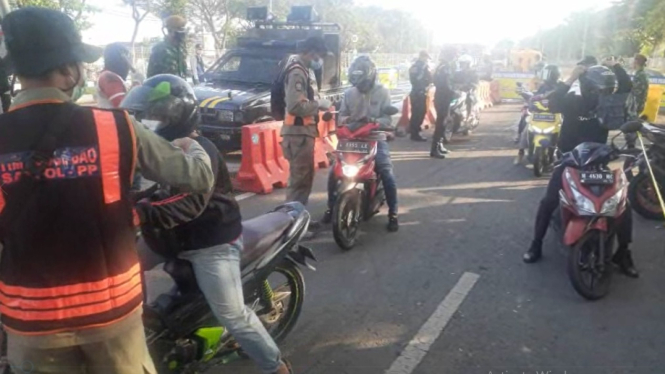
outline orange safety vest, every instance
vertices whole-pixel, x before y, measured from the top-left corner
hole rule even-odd
[[[317,116],[300,117],[292,115],[287,110],[285,114],[284,121],[284,125],[289,126],[303,126],[316,125],[318,121]],[[307,95],[301,95],[300,100],[304,102],[313,101],[315,97],[315,93],[313,89],[309,83],[307,86]],[[294,63],[292,66],[287,69],[287,79],[291,71],[298,69],[304,72],[306,76],[307,81],[310,82],[309,72],[298,63]]]
[[[0,312],[4,326],[16,333],[38,335],[111,324],[124,318],[142,305],[141,273],[136,252],[132,208],[129,194],[137,153],[135,136],[132,124],[125,111],[94,109],[56,101],[41,101],[20,106],[0,117],[0,174],[3,192],[0,196],[0,239],[4,246],[0,267]]]

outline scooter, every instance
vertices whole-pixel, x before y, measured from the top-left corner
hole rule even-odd
[[[536,100],[532,99],[529,105],[528,114],[526,118],[528,135],[528,155],[533,165],[533,172],[536,177],[541,177],[543,173],[551,167],[555,160],[556,145],[562,122],[562,115],[550,112],[548,106],[548,99]]]
[[[293,329],[302,310],[305,294],[305,282],[299,266],[315,270],[308,260],[315,260],[312,251],[299,243],[307,231],[311,216],[300,203],[288,203],[263,216],[243,222],[244,249],[241,260],[241,271],[245,302],[255,312],[276,342],[282,341]],[[145,304],[143,318],[149,350],[160,374],[173,373],[193,374],[202,372],[212,367],[230,362],[244,355],[241,348],[226,329],[219,324],[197,284],[191,263],[180,259],[167,261],[163,269],[172,277],[176,285],[171,291],[158,296],[152,304]]]
[[[611,170],[607,164],[623,155],[614,144],[615,135],[611,146],[598,143],[582,143],[572,151],[563,155],[561,167],[564,167],[562,188],[559,193],[560,197],[560,207],[551,222],[554,229],[562,235],[563,244],[570,248],[568,255],[568,275],[574,289],[583,297],[589,300],[597,300],[608,294],[613,272],[611,261],[614,252],[617,223],[628,207],[627,202],[628,182],[623,171],[619,169]],[[630,124],[625,124],[622,130],[630,131]]]
[[[375,170],[375,162],[378,141],[385,137],[386,133],[378,130],[380,125],[370,120],[355,131],[351,131],[344,127],[336,132],[339,140],[334,156],[335,160],[333,172],[338,184],[336,195],[336,201],[332,211],[333,236],[337,244],[344,250],[349,250],[356,246],[360,222],[368,220],[378,213],[380,208],[386,200],[382,182]],[[398,113],[398,108],[390,107],[386,110],[385,115],[393,115]]]
[[[479,109],[475,103],[472,104],[470,109],[467,102],[469,99],[469,93],[463,90],[456,89],[450,104],[450,108],[449,115],[446,119],[445,124],[445,138],[449,140],[456,134],[467,136],[479,126]]]

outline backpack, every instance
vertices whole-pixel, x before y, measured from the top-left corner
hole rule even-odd
[[[273,119],[277,121],[283,121],[286,113],[285,92],[285,80],[288,74],[294,69],[300,69],[304,71],[306,75],[308,75],[307,70],[300,64],[296,62],[292,62],[282,70],[278,76],[273,82],[271,89],[271,111]]]
[[[617,130],[626,122],[626,111],[625,107],[629,94],[630,93],[617,93],[619,94],[604,95],[600,95],[598,101],[598,106],[595,113],[600,123],[600,126],[608,130]]]

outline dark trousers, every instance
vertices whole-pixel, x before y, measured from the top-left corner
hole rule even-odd
[[[452,94],[445,95],[435,96],[434,102],[437,115],[432,145],[433,150],[439,144],[448,140],[445,137],[445,122],[449,114],[450,104],[452,98]]]
[[[553,171],[551,178],[548,185],[546,193],[540,203],[537,214],[535,224],[535,233],[534,242],[541,245],[547,231],[551,217],[559,205],[559,192],[562,188],[562,179],[564,167],[558,165]],[[619,248],[627,248],[632,241],[632,211],[629,205],[626,210],[620,218],[616,229]]]
[[[418,136],[421,130],[421,127],[424,121],[426,113],[426,103],[427,97],[425,91],[419,91],[417,92],[411,92],[410,96],[411,108],[410,130],[409,131],[412,137]]]

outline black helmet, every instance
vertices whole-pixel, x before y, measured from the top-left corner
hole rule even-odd
[[[349,82],[355,87],[362,92],[367,92],[374,87],[377,77],[376,65],[369,56],[364,56],[366,55],[355,58],[349,67],[348,74]]]
[[[128,48],[118,42],[107,45],[104,51],[104,59],[105,69],[109,70],[119,75],[124,79],[126,79],[132,67],[131,60],[131,54]]]
[[[198,104],[192,87],[183,79],[174,75],[164,74],[155,76],[144,81],[143,85],[132,89],[121,103],[120,107],[126,110],[156,133],[169,141],[187,136],[197,128],[199,121]]]
[[[589,68],[579,77],[581,91],[583,96],[587,94],[613,94],[617,87],[617,81],[616,76],[612,70],[602,65],[597,65]]]
[[[558,82],[561,76],[560,68],[556,65],[547,65],[543,67],[543,68],[540,72],[540,77],[542,81],[547,82],[554,83]]]

